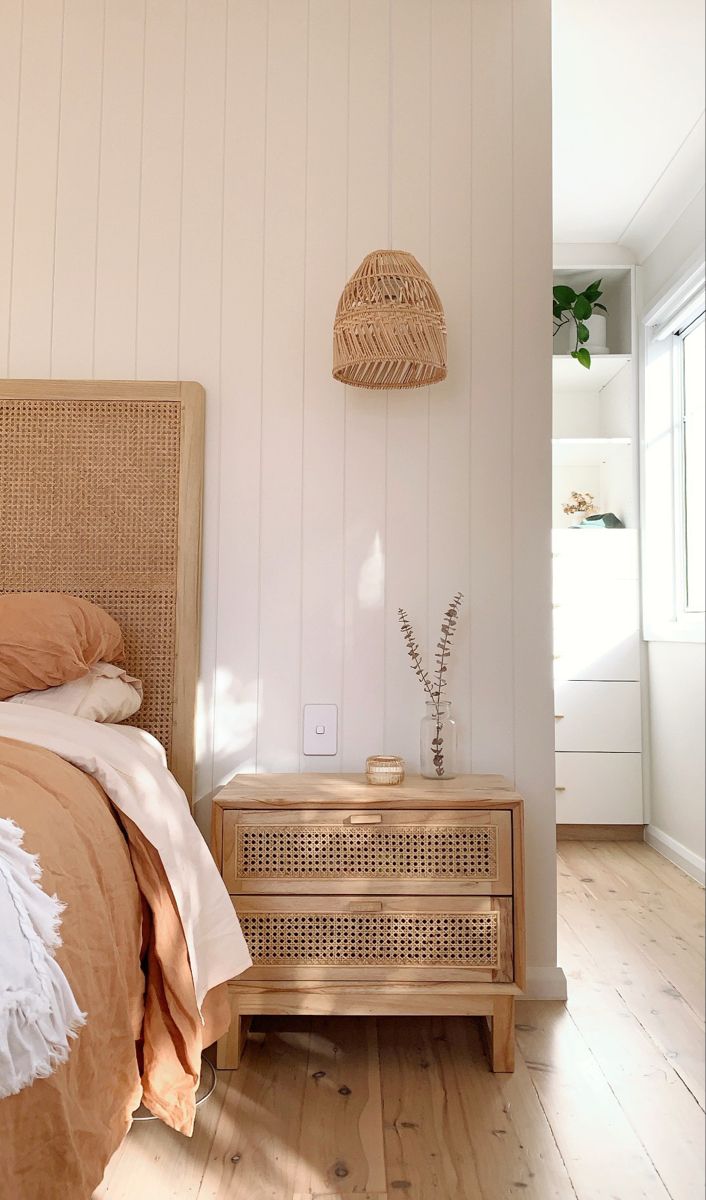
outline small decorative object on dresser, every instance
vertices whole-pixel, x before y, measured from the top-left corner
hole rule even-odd
[[[228,985],[232,1019],[230,1031],[218,1044],[217,1065],[224,1070],[238,1067],[251,1016],[259,1014],[346,1015],[461,1015],[486,1017],[490,1063],[494,1071],[514,1070],[514,1001],[524,984],[523,801],[502,776],[462,776],[450,783],[429,782],[415,775],[396,787],[370,787],[363,775],[238,775],[216,795],[213,812],[213,853],[239,916],[254,965]]]
[[[369,756],[366,761],[366,775],[367,781],[370,785],[393,786],[401,784],[405,777],[405,764],[403,759],[398,756]]]
[[[451,647],[458,620],[458,612],[464,596],[459,592],[453,598],[443,616],[440,638],[435,653],[436,666],[431,677],[423,665],[419,646],[407,613],[402,607],[398,611],[400,625],[412,667],[429,698],[426,704],[427,712],[421,723],[421,773],[425,778],[438,779],[453,779],[456,774],[457,735],[456,724],[451,715],[451,703],[442,697],[446,687]]]

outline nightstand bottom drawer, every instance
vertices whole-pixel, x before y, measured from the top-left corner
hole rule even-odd
[[[394,980],[457,980],[504,983],[513,981],[512,899],[504,897],[304,897],[240,896],[232,898],[255,965],[241,978],[381,981]]]

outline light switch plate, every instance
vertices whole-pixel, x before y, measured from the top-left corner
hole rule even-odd
[[[304,706],[303,737],[303,754],[309,756],[333,756],[337,754],[338,712],[336,704],[309,704]]]

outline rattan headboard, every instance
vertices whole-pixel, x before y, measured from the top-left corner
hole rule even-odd
[[[0,591],[60,591],[87,597],[106,609],[120,624],[125,637],[128,669],[144,681],[145,695],[142,708],[132,721],[153,733],[165,746],[173,773],[191,799],[194,762],[194,723],[198,664],[200,535],[203,464],[204,392],[196,383],[64,381],[0,381]]]

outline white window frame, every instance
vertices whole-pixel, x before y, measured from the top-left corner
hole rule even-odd
[[[706,306],[706,265],[700,255],[698,262],[683,273],[643,315],[643,346],[640,394],[641,440],[641,482],[643,585],[643,636],[646,641],[706,642],[706,619],[704,614],[688,611],[686,605],[686,582],[685,467],[683,362],[683,336],[697,323]],[[648,463],[645,429],[648,424],[645,406],[656,401],[650,394],[649,366],[654,357],[668,352],[671,356],[671,370],[656,402],[662,404],[665,431],[671,442],[671,478],[668,482],[663,478],[659,485],[658,503],[668,504],[672,512],[669,546],[663,529],[657,539],[647,517],[649,492],[653,485]],[[650,581],[655,569],[663,571],[665,564],[671,575],[656,601],[651,594]]]
[[[695,315],[688,313],[685,323],[672,336],[674,424],[675,431],[674,448],[674,486],[675,546],[675,604],[677,625],[699,632],[705,623],[705,613],[700,610],[691,610],[688,606],[688,579],[686,505],[686,404],[684,372],[684,344],[686,336],[706,320],[706,307]]]

